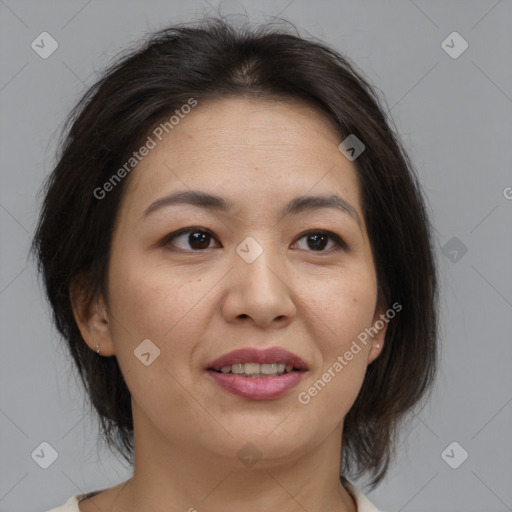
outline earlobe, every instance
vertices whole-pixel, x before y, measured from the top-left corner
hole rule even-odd
[[[376,359],[378,358],[382,351],[385,343],[385,338],[389,321],[385,314],[379,312],[375,314],[374,319],[372,326],[372,333],[373,331],[371,348],[368,354],[368,364],[372,363]]]
[[[373,342],[370,350],[368,354],[368,358],[367,363],[369,364],[373,362],[379,357],[382,352],[383,348],[383,344],[381,343],[377,343]]]
[[[102,297],[94,296],[87,292],[84,286],[84,281],[79,280],[75,280],[70,287],[69,295],[75,320],[83,338],[91,350],[103,356],[110,356],[115,354],[115,348],[111,336],[108,314],[105,304]]]

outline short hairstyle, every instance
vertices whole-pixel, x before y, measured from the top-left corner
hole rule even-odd
[[[219,18],[205,18],[200,23],[176,25],[151,34],[143,43],[117,59],[79,101],[65,124],[55,167],[45,183],[43,204],[32,246],[52,309],[54,322],[66,342],[100,424],[102,434],[109,447],[121,453],[128,462],[133,463],[133,424],[130,394],[115,357],[100,357],[85,344],[74,317],[70,297],[70,285],[82,278],[90,298],[100,293],[107,298],[106,280],[112,235],[126,179],[113,184],[106,201],[98,197],[98,191],[133,154],[156,126],[193,98],[198,102],[233,97],[283,101],[302,100],[315,107],[338,131],[341,141],[354,134],[366,147],[354,162],[361,191],[362,207],[376,268],[379,304],[387,306],[397,301],[403,308],[389,324],[382,353],[367,369],[360,393],[344,419],[341,481],[369,472],[373,489],[383,478],[395,453],[400,424],[431,390],[437,368],[437,281],[431,225],[416,173],[373,88],[353,63],[322,42],[292,34],[282,28],[267,25],[236,27]]]

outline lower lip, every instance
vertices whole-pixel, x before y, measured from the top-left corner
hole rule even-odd
[[[208,372],[212,377],[221,387],[235,395],[244,398],[252,400],[267,400],[279,398],[285,394],[291,389],[297,385],[303,376],[304,371],[295,371],[274,377],[244,377],[233,374],[225,374],[210,370]]]

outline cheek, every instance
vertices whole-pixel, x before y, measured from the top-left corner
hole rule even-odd
[[[305,287],[301,292],[308,310],[307,317],[310,323],[308,328],[314,337],[315,344],[321,357],[317,362],[311,377],[299,391],[299,402],[323,417],[331,427],[340,420],[348,411],[357,397],[366,372],[368,354],[370,350],[370,338],[364,336],[364,329],[372,325],[377,293],[375,277],[371,271],[358,273],[354,271],[327,281],[318,281],[315,287],[311,286]]]
[[[187,407],[191,398],[183,389],[183,383],[190,379],[190,360],[204,327],[201,323],[207,320],[207,314],[201,315],[201,299],[214,284],[214,279],[206,277],[186,278],[178,272],[171,272],[161,266],[144,266],[142,260],[125,253],[125,258],[113,259],[109,279],[109,303],[112,319],[111,332],[118,361],[130,392],[136,403],[147,411],[158,411],[164,401],[168,401],[174,410]],[[144,364],[141,354],[149,352],[149,366]],[[165,390],[165,399],[158,393],[148,393],[148,390]]]
[[[155,336],[159,338],[167,330],[171,328],[187,305],[182,283],[175,272],[165,272],[162,267],[155,264],[141,251],[132,246],[126,236],[115,240],[110,262],[109,277],[109,303],[112,313],[122,322],[126,329],[140,338]]]
[[[358,334],[372,323],[377,297],[376,281],[373,273],[364,269],[357,271],[352,269],[326,279],[317,279],[304,284],[300,289],[300,297],[309,311],[308,318],[317,325],[316,332],[321,331],[326,336],[319,336],[317,342],[322,345],[322,353],[327,354],[344,350]]]
[[[173,360],[189,358],[194,346],[194,342],[204,330],[204,323],[208,321],[208,313],[200,313],[208,303],[207,296],[218,280],[218,276],[204,273],[196,273],[193,277],[177,270],[170,270],[168,266],[153,263],[143,256],[125,251],[122,258],[118,258],[113,254],[109,279],[109,304],[114,320],[113,338],[118,356],[122,357],[123,352],[130,354],[145,339],[150,339],[160,348],[163,363],[172,356]]]

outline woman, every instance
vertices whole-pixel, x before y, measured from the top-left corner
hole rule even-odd
[[[384,478],[392,458],[399,424],[430,391],[436,368],[437,286],[430,225],[421,191],[409,160],[369,85],[347,60],[326,46],[268,27],[237,29],[220,20],[210,19],[197,26],[179,26],[160,31],[109,69],[81,100],[71,117],[58,163],[49,178],[34,245],[57,327],[66,341],[99,419],[106,441],[133,464],[133,477],[117,486],[74,496],[53,511],[266,510],[325,510],[369,512],[378,510],[349,479],[368,474],[373,488]]]

